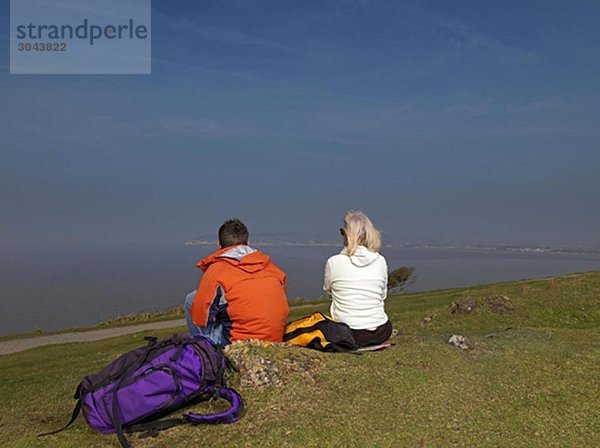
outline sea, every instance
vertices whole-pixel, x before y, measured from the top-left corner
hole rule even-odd
[[[53,331],[93,325],[105,320],[133,313],[164,310],[181,304],[186,294],[195,289],[201,275],[195,263],[216,249],[208,245],[181,245],[124,245],[113,247],[66,247],[47,249],[38,248],[4,250],[0,262],[0,336],[37,331]],[[406,290],[416,291],[465,286],[494,282],[551,276],[600,269],[600,257],[593,255],[529,253],[484,250],[422,248],[384,248],[381,253],[386,257],[390,270],[402,266],[415,267],[416,279]],[[288,298],[304,297],[309,300],[322,296],[322,280],[324,264],[329,256],[339,252],[341,248],[329,246],[295,246],[273,245],[258,248],[267,253],[288,275]]]

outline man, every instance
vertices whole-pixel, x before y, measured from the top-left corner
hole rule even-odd
[[[204,271],[198,289],[187,295],[185,303],[187,324],[191,334],[203,334],[219,344],[226,345],[237,340],[254,339],[277,342],[281,342],[284,328],[289,312],[285,289],[286,285],[286,274],[274,264],[267,255],[248,246],[249,233],[247,228],[239,219],[232,219],[225,222],[219,229],[219,250],[198,263],[198,267]]]

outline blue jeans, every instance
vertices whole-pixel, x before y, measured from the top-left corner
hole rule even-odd
[[[207,326],[203,327],[198,326],[192,321],[191,314],[191,307],[197,291],[195,290],[187,294],[185,301],[186,322],[191,335],[200,334],[209,338],[215,343],[223,345],[226,345],[230,342],[225,341],[222,324],[218,322],[209,322]]]

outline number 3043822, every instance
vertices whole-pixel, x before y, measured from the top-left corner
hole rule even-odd
[[[18,51],[66,51],[66,43],[43,43],[45,42],[40,43],[36,42],[37,43],[24,43],[22,42],[18,44]]]

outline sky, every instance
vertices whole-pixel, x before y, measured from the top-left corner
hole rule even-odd
[[[346,209],[363,209],[391,241],[485,244],[517,244],[600,247],[600,1],[416,1],[354,0],[156,1],[152,4],[152,75],[9,75],[9,1],[1,0],[0,22],[0,126],[0,246],[154,243],[178,244],[187,239],[214,233],[225,218],[240,217],[253,233],[296,232],[336,236]]]

